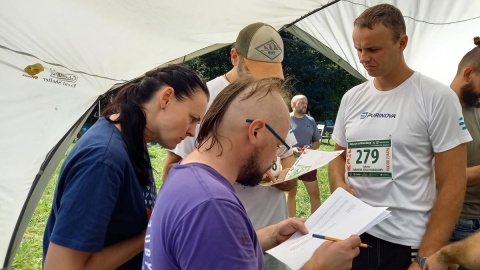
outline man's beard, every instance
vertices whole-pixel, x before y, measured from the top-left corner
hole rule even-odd
[[[296,112],[299,114],[306,114],[306,108],[299,108],[301,109],[297,109]]]
[[[259,165],[256,161],[259,152],[256,148],[252,155],[248,158],[247,162],[242,166],[236,182],[242,185],[247,186],[252,186],[250,187],[256,186],[262,181],[264,173],[269,169],[270,169],[270,165],[268,169],[262,170]]]
[[[466,85],[464,85],[461,89],[461,99],[463,103],[466,107],[471,107],[480,108],[480,93],[475,92],[475,88],[473,84],[474,83],[470,83]]]

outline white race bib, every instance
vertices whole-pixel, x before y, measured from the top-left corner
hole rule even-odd
[[[384,140],[356,141],[347,142],[346,163],[346,168],[348,176],[353,177],[374,177],[389,178],[393,179],[392,162],[392,154],[391,139]]]

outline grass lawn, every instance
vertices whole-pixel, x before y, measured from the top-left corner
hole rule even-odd
[[[48,216],[50,212],[55,187],[62,161],[57,168],[48,185],[37,207],[24,235],[13,264],[13,269],[41,269],[42,261],[42,248],[43,234]],[[149,148],[153,168],[157,171],[154,174],[157,183],[157,187],[161,187],[161,177],[163,165],[165,158],[165,150],[158,146],[153,146]],[[302,182],[299,181],[297,196],[297,216],[302,217],[307,217],[310,215],[309,206],[309,197]],[[330,195],[326,167],[323,167],[318,170],[318,177],[322,202]],[[319,150],[329,151],[333,151],[333,146],[322,145]]]

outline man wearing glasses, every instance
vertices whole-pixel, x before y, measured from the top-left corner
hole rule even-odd
[[[210,106],[217,94],[240,77],[251,76],[257,78],[284,78],[282,66],[282,62],[284,55],[284,45],[281,37],[272,26],[262,23],[252,23],[241,30],[231,51],[231,61],[234,67],[227,73],[212,80],[207,83],[210,93]],[[279,222],[288,218],[287,206],[285,192],[290,190],[296,185],[295,181],[289,181],[271,186],[250,186],[239,183],[234,183],[234,190],[245,208],[250,219],[255,229],[259,229]],[[163,178],[165,179],[171,166],[195,150],[195,138],[187,138],[172,152],[168,152],[163,171]],[[295,160],[292,149],[288,148],[283,154],[277,156],[276,162],[271,163],[272,170],[267,173],[265,180],[270,181],[275,181],[282,178],[280,174],[282,168],[289,168],[294,164]],[[285,269],[285,265],[269,255],[265,256],[265,269]],[[296,139],[291,131],[285,139],[287,147],[296,144]]]
[[[285,91],[282,79],[260,79],[247,78],[236,81],[220,92],[205,115],[198,136],[198,148],[171,169],[157,198],[156,207],[153,212],[147,229],[143,261],[143,269],[264,269],[264,252],[285,241],[297,230],[303,233],[308,233],[301,218],[291,218],[255,231],[243,206],[233,189],[233,184],[237,182],[249,186],[257,185],[279,155],[284,153],[289,147],[282,138],[286,138],[290,128],[289,112],[284,100]],[[337,242],[325,242],[313,252],[312,257],[304,264],[304,269],[350,269],[353,259],[359,252],[359,236],[352,236],[345,240]]]

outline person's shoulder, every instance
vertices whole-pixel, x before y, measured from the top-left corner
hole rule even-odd
[[[223,75],[221,75],[207,82],[207,87],[211,95],[210,99],[212,99],[213,100],[216,96],[221,91],[230,84],[225,78]]]
[[[439,89],[442,91],[449,90],[447,91],[452,91],[450,87],[439,81],[421,73],[417,71],[412,76],[412,82],[426,91],[430,91],[432,87],[433,88],[435,89]]]
[[[427,96],[445,96],[449,98],[453,98],[457,96],[453,90],[448,86],[441,82],[423,74],[419,72],[415,72],[412,78],[412,82],[420,92],[424,93]]]
[[[99,119],[95,125],[79,140],[70,153],[75,155],[83,160],[89,160],[97,162],[104,162],[111,163],[119,162],[128,158],[126,147],[119,130],[111,123],[104,119]]]
[[[343,97],[344,99],[347,98],[347,99],[353,97],[353,96],[362,95],[370,88],[372,84],[371,81],[366,81],[364,82],[359,84],[353,87],[346,91]]]
[[[315,119],[311,116],[307,114],[304,115],[308,118],[307,119],[315,123]]]
[[[354,86],[347,91],[347,93],[352,92],[356,92],[363,91],[371,87],[373,82],[368,80],[364,82]]]

